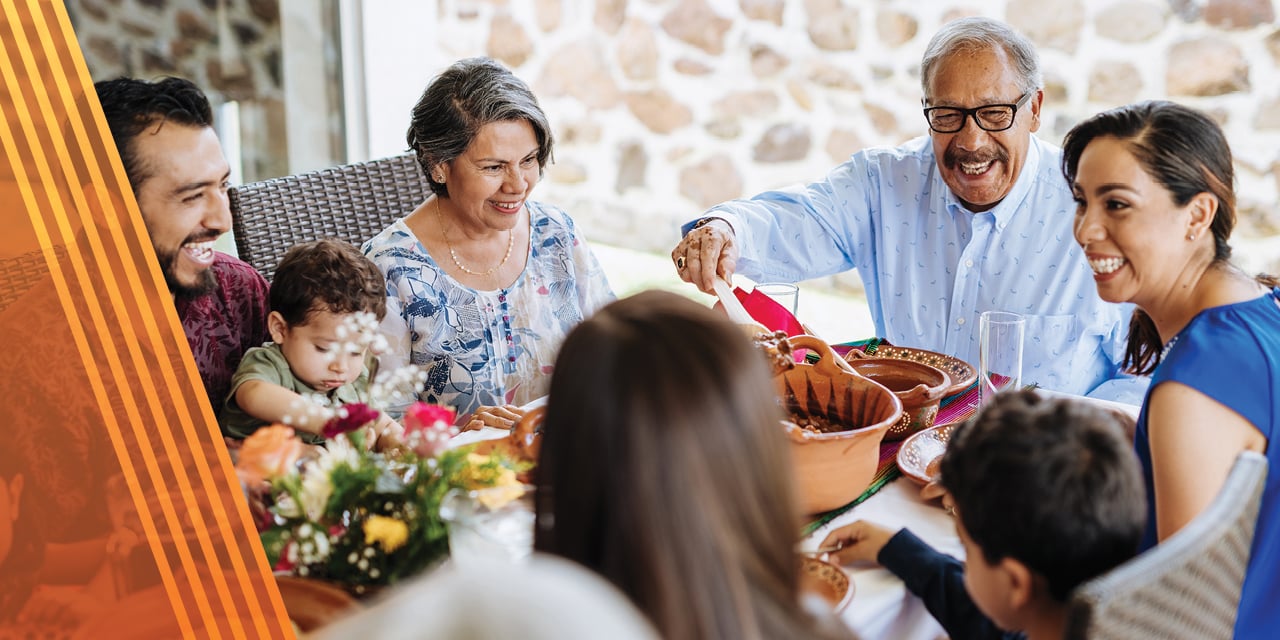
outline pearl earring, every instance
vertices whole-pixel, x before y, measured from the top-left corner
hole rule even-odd
[[[1194,241],[1196,237],[1196,233],[1192,232],[1188,234],[1187,239],[1190,241]]]

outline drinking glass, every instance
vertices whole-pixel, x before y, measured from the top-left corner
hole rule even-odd
[[[471,490],[455,489],[446,494],[441,503],[440,516],[447,524],[451,559],[460,567],[475,566],[479,563],[492,562],[517,562],[526,559],[532,553],[535,515],[532,484]]]
[[[798,308],[798,285],[790,283],[762,283],[756,285],[755,289],[761,292],[778,303],[792,313],[792,315],[796,315]]]
[[[984,311],[980,317],[979,392],[980,404],[986,404],[994,394],[1006,387],[1014,389],[1021,388],[1022,376],[1022,358],[1026,319],[1016,313],[1000,311]]]

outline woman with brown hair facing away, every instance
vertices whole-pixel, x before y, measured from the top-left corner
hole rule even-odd
[[[737,326],[710,310],[672,293],[650,291],[610,304],[571,332],[563,345],[553,374],[538,467],[536,548],[579,562],[613,582],[647,615],[664,638],[832,638],[852,635],[832,618],[817,618],[800,605],[799,561],[793,549],[799,538],[800,512],[794,490],[788,450],[779,421],[782,413],[764,360]]]

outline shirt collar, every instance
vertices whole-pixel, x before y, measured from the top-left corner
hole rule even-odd
[[[1040,163],[1042,142],[1033,134],[1029,134],[1030,138],[1024,163],[1012,189],[996,206],[987,211],[994,216],[996,228],[1003,228],[1018,209],[1036,181]],[[974,215],[944,183],[945,200],[948,211],[954,215],[960,213]]]

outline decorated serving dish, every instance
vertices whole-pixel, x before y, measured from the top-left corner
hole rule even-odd
[[[924,430],[907,438],[898,450],[896,462],[903,474],[923,485],[936,479],[938,475],[941,459],[954,429],[959,423],[947,423]]]
[[[819,513],[843,506],[861,494],[873,480],[879,461],[879,447],[887,431],[901,419],[902,403],[893,393],[883,386],[855,373],[826,343],[812,336],[793,336],[788,340],[794,349],[807,349],[819,354],[819,360],[813,364],[800,363],[774,377],[777,388],[790,419],[783,423],[792,446],[792,454],[802,506],[807,513]]]
[[[931,366],[944,372],[951,378],[951,384],[943,394],[944,398],[960,392],[972,385],[977,379],[977,371],[975,367],[964,361],[948,355],[929,350],[880,344],[876,347],[873,354],[863,353],[861,349],[855,349],[846,354],[845,358],[850,361],[862,357],[887,358],[912,361]]]
[[[839,614],[848,606],[854,596],[854,588],[852,580],[844,570],[831,562],[816,557],[804,556],[802,560],[800,576],[801,592],[816,595],[829,604],[833,613]]]

